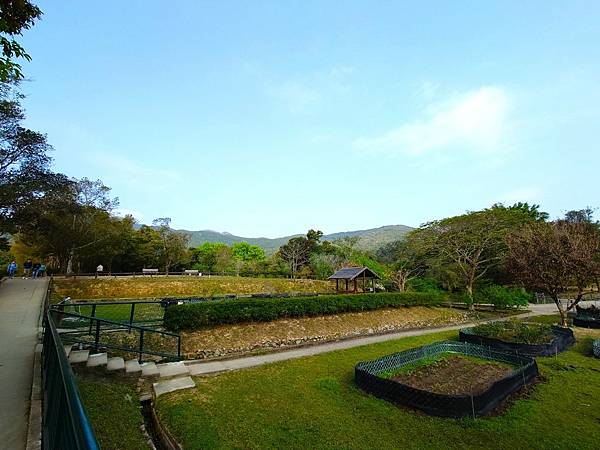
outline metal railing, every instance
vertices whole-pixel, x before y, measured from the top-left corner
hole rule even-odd
[[[63,346],[60,336],[49,311],[45,316],[45,328],[43,344],[42,366],[43,400],[42,423],[42,445],[44,450],[95,450],[99,448],[93,429],[82,404],[76,382]]]
[[[131,326],[135,324],[148,327],[162,325],[165,307],[169,305],[167,301],[155,300],[146,300],[112,301],[96,302],[78,301],[62,302],[53,306],[53,309],[89,317],[114,321]],[[63,321],[61,328],[70,328],[68,321]]]
[[[126,323],[64,311],[55,305],[49,308],[49,314],[61,329],[60,336],[63,342],[88,346],[96,353],[102,350],[110,349],[137,355],[139,362],[143,361],[144,357],[149,355],[171,360],[181,360],[181,336],[177,334],[133,324],[132,322]],[[66,322],[69,326],[62,326]]]

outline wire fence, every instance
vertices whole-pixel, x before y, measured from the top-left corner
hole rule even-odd
[[[445,341],[408,350],[383,357],[375,360],[358,363],[355,368],[355,381],[360,388],[374,395],[396,403],[420,409],[430,414],[445,417],[462,417],[467,416],[476,417],[488,414],[509,395],[521,389],[532,382],[538,374],[537,364],[533,358],[495,351],[485,347],[462,342]],[[510,375],[496,381],[484,392],[468,395],[447,395],[415,388],[383,376],[384,373],[397,370],[407,365],[441,354],[442,353],[455,353],[505,363],[515,367]]]

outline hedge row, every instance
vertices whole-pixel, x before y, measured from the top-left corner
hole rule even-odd
[[[426,306],[439,306],[444,300],[444,296],[437,294],[413,292],[389,293],[338,295],[329,295],[313,297],[273,298],[255,298],[194,303],[172,306],[166,309],[164,316],[164,325],[167,329],[175,331],[186,330],[193,330],[210,325],[227,324],[256,321],[260,322],[271,321],[279,318],[329,315],[346,312],[364,311],[380,309],[390,307],[404,307],[421,305]]]

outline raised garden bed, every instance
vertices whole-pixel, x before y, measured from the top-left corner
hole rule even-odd
[[[531,323],[527,324],[516,322],[508,321],[504,322],[495,322],[477,327],[459,330],[459,341],[486,346],[494,350],[528,356],[548,356],[555,355],[568,349],[574,345],[575,338],[571,329],[562,327]]]
[[[537,364],[532,358],[499,352],[482,346],[461,342],[446,341],[425,346],[390,355],[379,359],[358,363],[355,368],[355,381],[360,388],[378,397],[400,404],[420,409],[432,415],[447,417],[481,416],[489,414],[509,395],[519,390],[533,381],[538,374]]]
[[[593,305],[586,307],[579,306],[576,306],[577,314],[573,318],[573,325],[579,327],[600,329],[600,308]]]

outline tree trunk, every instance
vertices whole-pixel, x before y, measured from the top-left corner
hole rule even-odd
[[[68,274],[72,274],[73,272],[73,265],[74,255],[75,251],[73,246],[70,251],[69,256],[67,263],[66,273]]]
[[[561,326],[564,327],[568,327],[567,314],[567,312],[563,307],[559,299],[557,294],[553,294],[555,295],[551,295],[551,296],[555,303],[559,311],[559,312],[561,319]]]
[[[467,284],[466,288],[469,299],[469,310],[474,311],[475,309],[474,305],[473,290],[473,282],[471,281]]]

